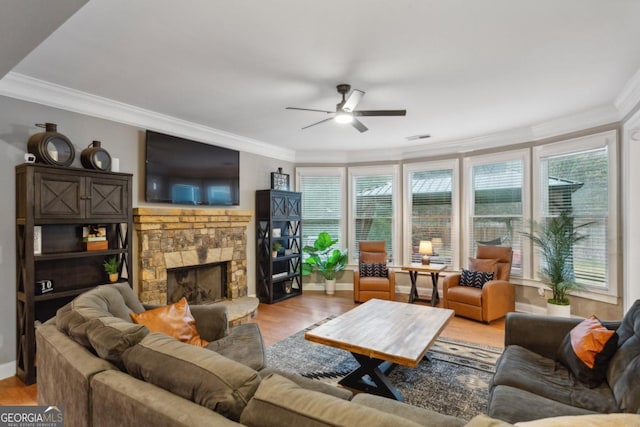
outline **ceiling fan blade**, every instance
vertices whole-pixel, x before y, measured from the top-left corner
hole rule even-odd
[[[309,111],[318,112],[323,112],[329,114],[335,113],[335,111],[322,110],[316,109],[301,108],[295,107],[287,107],[284,109],[293,110]]]
[[[301,129],[306,129],[313,126],[326,122],[330,120],[333,120],[333,117],[331,117],[320,121],[304,127]]]
[[[342,105],[342,110],[346,112],[350,112],[354,110],[359,103],[363,96],[366,93],[360,90],[354,89],[346,100],[343,106]]]
[[[362,110],[360,111],[353,111],[354,116],[406,116],[406,110]]]
[[[355,118],[354,117],[352,123],[351,121],[352,126],[362,133],[367,131],[368,129],[364,124]]]

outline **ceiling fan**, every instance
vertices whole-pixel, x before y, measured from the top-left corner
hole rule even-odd
[[[349,123],[360,132],[365,132],[369,129],[360,121],[355,117],[368,116],[406,116],[406,110],[357,110],[355,109],[366,92],[356,89],[352,90],[348,97],[346,95],[351,89],[350,84],[339,84],[336,89],[342,96],[342,100],[336,106],[336,110],[334,111],[292,107],[287,107],[285,109],[320,112],[333,115],[333,116],[304,127],[301,129],[306,129],[313,126],[326,122],[330,120],[334,120],[339,123]]]

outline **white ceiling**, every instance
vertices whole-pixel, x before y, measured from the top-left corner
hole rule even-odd
[[[296,160],[391,158],[425,150],[445,150],[458,142],[496,133],[506,135],[570,115],[617,117],[616,100],[640,68],[640,0],[404,0],[386,1],[356,0],[340,1],[260,0],[91,0],[14,68],[12,72],[32,77],[296,152]],[[350,126],[329,122],[304,130],[299,129],[327,117],[321,113],[284,110],[288,106],[333,110],[340,98],[334,87],[342,82],[367,92],[358,109],[408,109],[407,117],[362,117],[369,131],[361,134]],[[408,141],[406,137],[418,134],[432,134],[429,140]]]

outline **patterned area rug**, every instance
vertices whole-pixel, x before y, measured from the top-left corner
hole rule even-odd
[[[398,366],[389,375],[390,381],[400,392],[409,404],[469,420],[479,413],[486,413],[486,405],[488,397],[488,385],[495,368],[496,359],[502,354],[500,349],[449,339],[439,338],[427,353],[431,361],[424,360],[415,368]],[[336,383],[351,371],[357,367],[357,363],[349,352],[304,340],[304,333],[329,320],[328,318],[273,345],[266,349],[268,366],[293,372],[325,382]]]

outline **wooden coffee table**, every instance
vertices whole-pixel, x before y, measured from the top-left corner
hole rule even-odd
[[[423,359],[431,346],[454,314],[453,310],[437,308],[391,301],[373,299],[317,327],[305,334],[307,340],[349,351],[361,365],[339,382],[343,386],[376,394],[402,401],[403,397],[390,382],[386,374],[397,365],[416,367]]]

